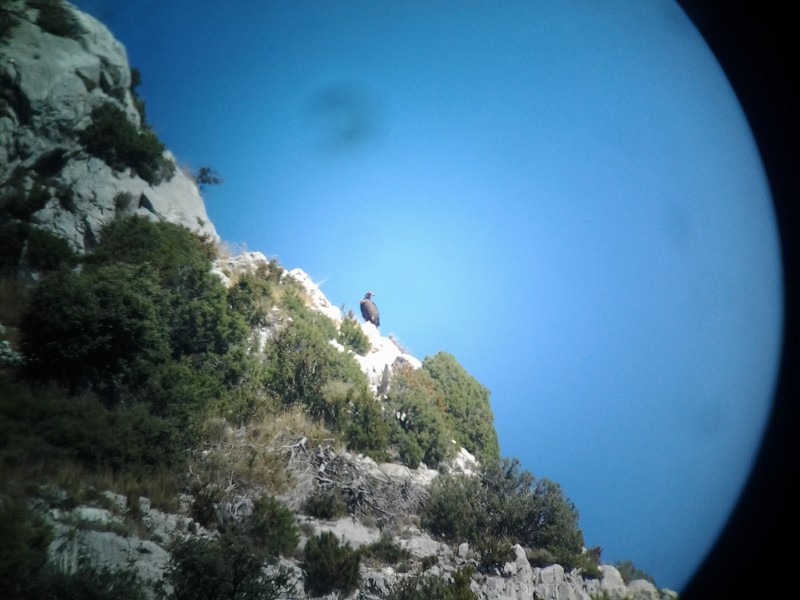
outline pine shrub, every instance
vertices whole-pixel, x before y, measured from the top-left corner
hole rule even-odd
[[[395,565],[411,557],[410,552],[398,544],[389,533],[383,533],[379,540],[362,548],[361,551],[363,556],[388,565]]]
[[[359,323],[356,319],[353,312],[349,311],[341,323],[337,340],[345,347],[362,356],[367,354],[371,348],[371,344],[368,337],[364,333]]]
[[[246,530],[255,545],[269,561],[281,556],[289,556],[296,550],[299,540],[299,530],[295,522],[293,512],[272,496],[265,496],[258,499],[254,504],[253,511],[248,520]]]
[[[247,540],[238,534],[228,532],[212,539],[196,537],[188,538],[173,545],[166,579],[173,587],[173,595],[162,594],[162,599],[187,600],[273,600],[280,597],[288,579],[283,572],[268,576],[263,572],[261,557],[255,553]]]
[[[347,514],[347,506],[340,491],[335,488],[330,490],[321,488],[318,488],[305,499],[302,509],[305,514],[321,519],[335,519]]]
[[[175,164],[164,156],[165,148],[152,130],[145,126],[138,128],[128,119],[124,111],[112,103],[108,102],[94,108],[91,113],[91,123],[79,133],[78,139],[90,154],[101,159],[113,169],[117,171],[122,171],[129,168],[137,175],[152,185],[157,185],[174,174]]]
[[[360,553],[350,548],[348,544],[340,545],[334,534],[330,532],[323,532],[318,536],[312,537],[306,542],[302,567],[304,574],[304,582],[306,591],[316,595],[324,595],[336,591],[347,595],[358,587],[360,583]]]

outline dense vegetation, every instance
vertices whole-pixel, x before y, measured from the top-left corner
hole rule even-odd
[[[422,461],[433,468],[452,456],[455,440],[477,454],[485,465],[481,477],[441,475],[434,484],[421,521],[430,531],[454,542],[469,540],[481,553],[484,566],[501,563],[512,542],[547,550],[554,560],[579,555],[582,543],[577,512],[555,483],[535,480],[514,461],[500,461],[486,390],[446,352],[427,358],[420,369],[400,369],[393,377],[383,402],[376,401],[354,357],[329,343],[342,335],[332,320],[306,308],[301,288],[273,263],[238,277],[228,289],[209,271],[217,250],[210,242],[178,226],[133,216],[117,218],[105,227],[96,246],[82,258],[55,251],[40,280],[27,291],[16,321],[17,344],[24,361],[0,374],[0,463],[5,481],[13,483],[25,469],[37,463],[40,478],[52,472],[53,463],[71,463],[144,482],[161,472],[173,473],[175,496],[191,452],[207,438],[209,423],[221,418],[238,426],[260,423],[265,417],[298,410],[353,449],[383,459],[394,457],[414,468]],[[289,512],[268,496],[257,503],[248,526],[217,541],[194,542],[175,549],[169,578],[177,593],[196,594],[190,574],[197,570],[219,581],[221,597],[236,597],[224,580],[267,585],[257,570],[234,574],[223,556],[235,555],[241,568],[293,553],[299,539]],[[306,545],[307,577],[308,590],[337,589],[345,592],[357,584],[358,554],[323,537]],[[196,498],[192,515],[205,526],[217,526],[213,505],[220,499],[219,486],[201,482],[192,488]],[[347,513],[348,505],[339,494],[321,491],[308,497],[305,511],[325,519]],[[275,308],[281,323],[258,354],[251,328],[275,323]],[[462,594],[447,586],[446,594]],[[372,551],[385,555],[389,547]]]
[[[506,460],[485,464],[480,477],[456,475],[436,478],[431,487],[429,501],[425,506],[422,516],[423,525],[434,533],[454,542],[467,541],[481,549],[484,555],[501,553],[504,547],[509,551],[511,544],[518,543],[525,547],[546,549],[559,560],[569,559],[581,553],[583,542],[582,534],[578,528],[578,512],[572,503],[565,497],[558,484],[545,480],[536,480],[531,473],[521,468],[517,460]],[[502,565],[508,558],[502,555],[498,561]]]

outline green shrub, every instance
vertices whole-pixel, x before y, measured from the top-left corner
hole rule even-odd
[[[224,497],[224,492],[217,483],[209,482],[201,482],[191,485],[191,494],[193,499],[190,509],[191,518],[207,529],[214,531],[219,527],[218,508]]]
[[[489,392],[460,365],[453,356],[444,352],[440,352],[433,356],[425,358],[422,368],[436,384],[444,399],[444,409],[445,419],[449,427],[454,433],[456,441],[483,462],[495,461],[500,459],[498,440],[494,427]]]
[[[348,544],[340,545],[334,534],[330,532],[323,532],[318,536],[312,537],[306,542],[302,567],[304,574],[304,582],[306,591],[316,595],[323,595],[336,591],[348,594],[357,588],[360,582],[360,553],[350,548]]]
[[[381,563],[389,565],[394,565],[410,558],[412,554],[393,540],[391,535],[387,533],[383,533],[379,540],[362,548],[361,550],[362,556],[373,559]]]
[[[168,322],[162,308],[167,300],[158,280],[158,273],[146,264],[140,266],[119,264],[106,266],[79,274],[67,271],[55,273],[43,279],[33,291],[21,324],[23,353],[28,358],[28,375],[31,380],[53,380],[69,385],[72,391],[88,386],[99,391],[112,401],[118,392],[120,377],[129,377],[140,363],[157,364],[169,357]]]
[[[549,550],[545,548],[531,548],[526,550],[526,556],[531,566],[542,568],[558,563],[558,558]]]
[[[135,571],[131,569],[104,567],[93,567],[82,561],[74,573],[65,573],[57,571],[53,571],[47,583],[47,593],[41,597],[63,600],[147,600],[148,596],[144,589],[143,584]]]
[[[272,293],[272,284],[267,280],[255,275],[245,274],[238,279],[228,290],[228,302],[232,310],[240,314],[250,326],[260,326],[267,323],[267,310],[273,304]]]
[[[51,196],[50,189],[36,173],[31,173],[23,168],[17,167],[12,174],[2,185],[3,189],[0,193],[0,216],[19,220],[28,221],[33,214],[45,207]]]
[[[627,560],[625,561],[617,562],[613,565],[618,569],[623,580],[627,585],[632,581],[638,579],[644,579],[655,585],[655,579],[651,576],[634,565],[633,561]]]
[[[56,183],[54,186],[55,197],[58,201],[61,208],[68,212],[75,212],[77,206],[76,206],[74,194],[72,189],[66,185],[61,183]]]
[[[453,573],[453,579],[449,581],[440,577],[425,575],[418,575],[407,578],[398,584],[386,600],[477,600],[477,597],[470,587],[472,572],[470,568],[465,568]]]
[[[29,227],[27,223],[16,221],[8,221],[0,224],[0,273],[14,273],[18,267],[28,234]]]
[[[422,510],[421,517],[422,526],[436,535],[456,543],[466,541],[474,543],[486,536],[496,534],[489,530],[491,523],[491,516],[484,505],[486,490],[479,478],[460,475],[443,475],[436,478],[429,487],[430,495]]]
[[[231,348],[217,363],[218,374],[222,377],[225,388],[225,392],[219,399],[214,408],[215,415],[223,418],[235,426],[241,426],[256,420],[277,409],[274,399],[268,396],[263,386],[263,365],[259,356],[243,346],[237,346]]]
[[[311,417],[323,421],[334,429],[341,430],[344,424],[346,397],[348,393],[355,396],[368,387],[366,378],[353,357],[338,351],[329,344],[324,332],[314,320],[301,318],[287,325],[270,340],[265,349],[265,389],[286,405],[296,404],[306,406]],[[330,382],[340,382],[340,387],[332,386]]]
[[[138,265],[148,264],[156,269],[164,296],[160,308],[168,323],[169,339],[173,356],[211,352],[224,355],[232,346],[244,342],[249,330],[241,315],[229,309],[226,289],[210,271],[211,263],[216,251],[210,242],[182,227],[164,222],[155,222],[143,217],[131,216],[112,221],[103,228],[99,243],[85,259],[87,270],[121,262]]]
[[[280,597],[288,579],[283,571],[271,576],[264,575],[261,558],[252,550],[246,539],[232,533],[226,533],[217,538],[189,538],[174,544],[171,550],[170,561],[165,578],[173,587],[174,591],[170,598],[177,600],[272,600]],[[162,592],[162,598],[167,599],[167,594]]]
[[[273,497],[265,496],[260,498],[254,503],[253,512],[248,519],[246,529],[255,546],[264,553],[265,557],[269,560],[275,559],[279,556],[289,556],[296,550],[299,540],[299,530],[294,520],[293,512]]]
[[[85,268],[81,273],[63,272],[44,278],[34,291],[22,324],[24,354],[29,357],[29,376],[33,379],[55,380],[67,384],[72,391],[87,387],[103,394],[111,402],[117,401],[122,390],[141,391],[147,387],[143,381],[159,376],[149,384],[148,393],[157,392],[165,380],[170,390],[176,389],[177,370],[199,384],[179,383],[204,398],[219,398],[220,392],[213,380],[224,374],[211,375],[218,367],[206,368],[205,354],[224,355],[232,348],[246,340],[247,327],[241,316],[228,309],[225,287],[210,272],[210,249],[207,244],[183,228],[165,223],[154,223],[138,216],[112,222],[102,230],[99,245],[85,258]],[[207,407],[208,401],[194,405]],[[174,408],[182,403],[169,402]],[[171,357],[176,365],[167,364]],[[153,405],[159,400],[155,393]]]
[[[28,236],[26,250],[26,260],[29,266],[36,271],[45,272],[53,271],[63,266],[69,268],[75,266],[78,261],[78,255],[64,238],[48,231],[36,228],[31,228]]]
[[[373,398],[363,387],[363,393],[351,398],[348,410],[349,414],[344,429],[344,439],[349,449],[356,452],[361,452],[371,457],[377,461],[384,461],[387,457],[387,451],[391,430],[390,424],[383,412],[381,403]]]
[[[140,116],[141,122],[143,124],[147,122],[146,117],[146,111],[145,102],[138,94],[138,87],[141,83],[141,75],[140,70],[134,67],[130,69],[131,77],[131,82],[129,90],[131,94],[133,101],[135,107]]]
[[[508,562],[512,562],[515,558],[515,554],[511,543],[505,539],[492,537],[484,537],[476,542],[476,549],[480,556],[480,566],[486,569],[501,569]]]
[[[451,476],[440,476],[431,485],[429,498],[422,511],[422,525],[433,533],[455,542],[487,543],[491,538],[496,541],[513,540],[528,548],[546,548],[558,558],[573,557],[581,552],[583,539],[577,526],[578,514],[573,504],[564,497],[559,485],[547,480],[536,481],[530,473],[520,469],[518,461],[506,459],[501,462],[485,465],[481,477]]]
[[[78,134],[79,141],[89,153],[101,159],[113,169],[119,172],[129,168],[140,177],[152,185],[157,185],[165,179],[171,178],[175,169],[174,163],[163,156],[165,149],[152,130],[145,126],[138,128],[129,121],[123,110],[111,103],[106,103],[94,108],[91,113],[91,123]]]
[[[167,286],[174,286],[179,282],[181,273],[186,270],[206,272],[210,270],[216,251],[212,243],[182,226],[162,221],[155,221],[141,216],[131,215],[108,222],[101,231],[99,242],[85,258],[87,268],[123,262],[129,264],[138,264],[149,263],[160,273],[162,283]]]
[[[108,409],[97,399],[89,395],[69,398],[66,393],[55,387],[38,387],[33,389],[3,377],[0,381],[0,448],[3,458],[24,464],[50,460],[73,459],[91,468],[132,471],[142,468],[147,469],[162,465],[173,465],[182,460],[185,447],[180,446],[182,423],[152,416],[142,404],[124,409]]]
[[[5,497],[0,502],[0,539],[4,540],[0,546],[0,585],[4,598],[11,600],[39,597],[47,567],[47,549],[52,538],[52,532],[41,517],[31,511],[25,500],[15,497]]]
[[[368,337],[364,333],[352,310],[346,314],[342,321],[337,339],[343,346],[362,356],[367,354],[371,348],[371,344]]]
[[[132,204],[133,200],[132,195],[128,192],[120,192],[115,195],[113,200],[115,211],[118,215],[129,210]]]
[[[335,519],[347,514],[347,506],[340,491],[336,488],[330,490],[318,488],[304,500],[302,509],[305,514],[321,519]]]
[[[28,4],[39,11],[37,18],[37,24],[45,31],[54,35],[64,37],[75,37],[78,31],[78,25],[74,16],[61,0],[29,0]]]
[[[392,414],[401,414],[401,419],[392,419],[391,443],[399,452],[401,460],[411,468],[416,468],[423,460],[427,466],[434,467],[452,454],[452,432],[446,425],[440,404],[442,399],[430,377],[424,371],[408,368],[399,371],[394,378],[386,401]]]

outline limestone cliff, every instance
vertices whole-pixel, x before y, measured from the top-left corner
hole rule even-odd
[[[218,239],[194,180],[175,166],[175,159],[166,149],[155,159],[163,161],[165,176],[160,181],[136,165],[139,146],[120,150],[114,161],[96,156],[84,135],[97,119],[99,109],[121,115],[130,127],[103,133],[133,133],[133,140],[119,140],[126,144],[146,142],[158,151],[154,136],[144,121],[126,51],[102,23],[64,3],[63,24],[42,10],[47,3],[3,2],[3,29],[0,41],[0,217],[0,221],[22,219],[67,239],[78,252],[90,246],[104,224],[118,214],[137,213],[178,224]]]

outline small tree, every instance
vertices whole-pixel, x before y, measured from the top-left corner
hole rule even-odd
[[[480,477],[452,476],[440,476],[431,485],[429,498],[422,512],[422,524],[430,531],[452,541],[465,541],[486,545],[490,537],[499,542],[513,540],[530,548],[545,548],[560,560],[571,559],[582,551],[583,537],[577,526],[579,514],[573,505],[563,494],[559,485],[547,480],[537,480],[527,471],[521,469],[517,460],[506,459],[486,466]]]
[[[342,345],[360,355],[365,355],[369,352],[371,345],[369,339],[363,331],[352,310],[349,310],[346,314],[339,328],[338,340]]]
[[[261,557],[255,553],[244,538],[232,533],[225,533],[218,539],[200,538],[189,538],[173,546],[166,578],[175,590],[171,598],[178,600],[273,600],[280,597],[280,593],[285,587],[287,579],[283,571],[269,578],[263,573]],[[162,593],[163,598],[171,597]]]
[[[215,170],[207,166],[205,166],[200,168],[194,177],[196,183],[201,190],[210,185],[217,185],[223,182],[223,180]]]
[[[296,549],[299,539],[299,532],[294,520],[292,511],[273,497],[265,496],[256,501],[247,524],[247,531],[256,547],[260,549],[268,560],[274,559],[281,555],[289,555]]]
[[[330,532],[323,532],[318,536],[312,537],[307,541],[304,552],[305,556],[302,566],[305,576],[305,585],[306,591],[316,595],[324,595],[337,590],[347,595],[358,587],[360,580],[360,553],[350,548],[348,544],[340,545],[334,534]]]

